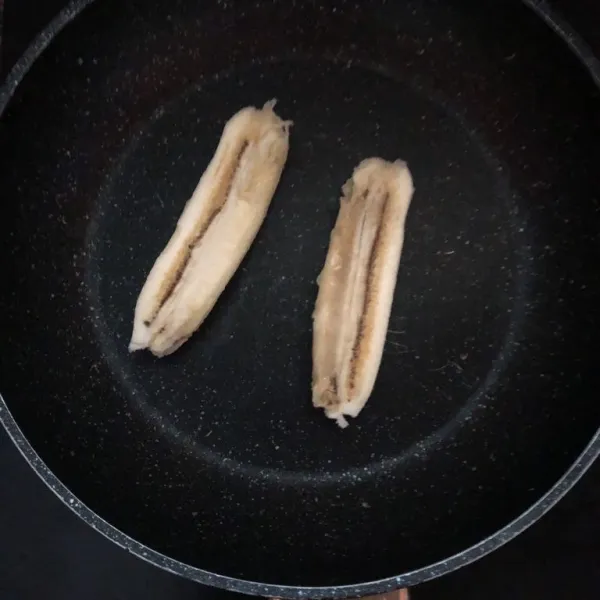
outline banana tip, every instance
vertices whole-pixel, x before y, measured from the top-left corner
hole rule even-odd
[[[142,350],[147,348],[149,340],[147,339],[143,339],[138,335],[134,332],[130,341],[128,348],[129,352],[132,353],[136,351]]]
[[[263,110],[269,110],[273,111],[278,101],[278,99],[277,98],[273,98],[264,103]]]
[[[347,420],[342,416],[338,416],[336,419],[336,422],[338,426],[342,429],[343,429],[347,428],[349,424]]]

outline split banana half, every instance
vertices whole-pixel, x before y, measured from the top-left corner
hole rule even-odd
[[[275,101],[271,100],[261,109],[247,107],[235,114],[226,124],[215,154],[186,205],[169,242],[154,264],[136,303],[133,330],[129,351],[148,349],[157,356],[165,356],[177,350],[200,326],[213,307],[250,247],[262,223],[281,176],[288,155],[290,121],[283,121],[274,112]]]
[[[411,174],[403,161],[389,162],[379,158],[369,158],[360,163],[344,186],[337,220],[332,233],[325,265],[318,279],[319,291],[313,318],[313,368],[312,399],[315,407],[324,409],[326,416],[337,421],[341,428],[348,426],[345,416],[356,417],[365,405],[373,389],[382,357],[403,243],[406,217],[414,189]]]

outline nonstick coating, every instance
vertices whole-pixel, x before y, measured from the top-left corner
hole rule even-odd
[[[322,586],[313,596],[378,591],[440,575],[508,540],[555,501],[598,452],[599,235],[599,94],[591,75],[565,42],[521,2],[233,2],[97,0],[52,40],[52,29],[39,39],[37,48],[52,42],[26,73],[35,51],[22,62],[0,97],[5,103],[23,75],[2,119],[0,245],[2,257],[0,383],[6,406],[0,410],[10,432],[44,477],[67,500],[92,524],[140,555],[189,577],[254,593],[278,591],[248,581],[299,587]],[[277,96],[279,115],[294,120],[289,161],[265,223],[247,257],[200,332],[173,356],[160,360],[127,352],[136,295],[214,150],[225,120],[246,104],[260,105]],[[408,160],[416,186],[383,362],[374,393],[363,413],[344,432],[310,406],[311,314],[341,187],[358,161],[371,155]],[[324,589],[396,577],[377,583],[338,590]],[[570,477],[541,501],[567,471]],[[299,595],[309,591],[287,588],[281,595]],[[35,461],[34,450],[58,480]]]

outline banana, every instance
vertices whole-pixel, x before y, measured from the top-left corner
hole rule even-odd
[[[261,109],[247,107],[239,111],[226,123],[215,154],[180,216],[174,233],[152,267],[136,303],[132,336],[129,351],[147,349],[159,357],[173,353],[197,330],[213,307],[250,247],[264,219],[280,178],[288,155],[290,121],[283,121],[274,112],[275,100],[271,100]]]
[[[381,361],[390,314],[404,237],[405,220],[414,190],[410,171],[404,161],[388,162],[380,158],[370,158],[361,162],[343,187],[339,213],[331,237],[325,265],[317,281],[319,288],[313,319],[313,361],[312,400],[315,407],[324,409],[326,416],[335,420],[342,429],[348,425],[345,416],[356,417],[365,405],[373,389]]]

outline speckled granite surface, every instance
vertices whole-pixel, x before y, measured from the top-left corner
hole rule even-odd
[[[104,598],[167,598],[171,600],[215,596],[220,594],[171,577],[128,556],[86,528],[58,503],[18,458],[4,438],[1,447],[2,462],[0,468],[11,484],[0,491],[3,510],[1,531],[8,531],[1,544],[0,585],[4,597],[17,600],[38,597],[51,591],[58,600],[81,596]],[[416,590],[414,598],[457,598],[459,591],[465,598],[496,597],[531,598],[534,594],[554,593],[555,586],[581,585],[580,592],[591,594],[600,587],[596,557],[600,550],[593,528],[599,519],[597,508],[600,504],[597,487],[593,485],[599,474],[597,467],[558,508],[530,531],[508,546],[467,569]],[[19,47],[19,38],[12,33],[7,40],[15,48]],[[547,581],[552,578],[553,589],[548,591]]]
[[[0,468],[3,484],[0,490],[0,532],[0,597],[4,600],[37,600],[45,597],[60,600],[232,600],[242,596],[203,587],[164,572],[128,554],[95,532],[76,517],[50,492],[25,463],[2,430],[0,436]],[[413,590],[412,600],[520,600],[568,598],[586,600],[596,600],[600,586],[600,464],[596,464],[587,475],[551,513],[511,543],[470,566]]]

